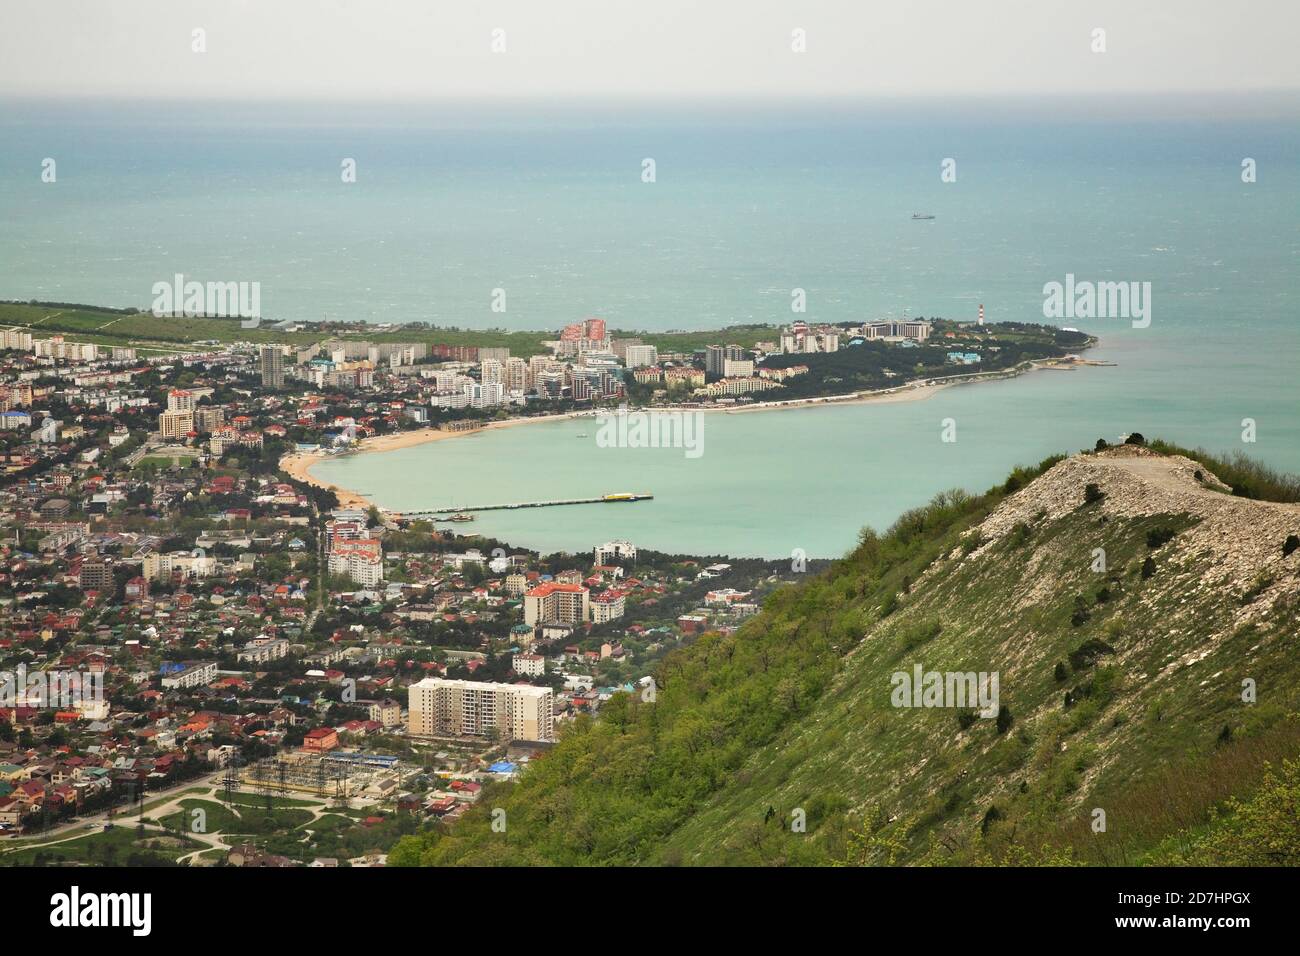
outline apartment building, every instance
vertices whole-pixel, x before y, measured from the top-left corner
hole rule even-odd
[[[517,674],[525,676],[542,676],[545,672],[545,659],[540,655],[524,653],[512,655],[512,668]]]
[[[383,578],[382,549],[380,541],[376,539],[359,539],[355,540],[334,540],[329,556],[328,566],[330,573],[344,575],[363,587],[375,587]]]
[[[658,350],[654,345],[628,345],[624,351],[625,364],[630,369],[656,365],[658,361]]]
[[[261,385],[268,388],[283,388],[285,379],[284,362],[284,350],[278,346],[263,346],[260,350],[260,363]]]
[[[530,627],[540,623],[580,623],[590,620],[590,592],[585,586],[573,584],[546,583],[527,591],[524,596],[524,623]]]
[[[217,678],[217,663],[213,661],[188,661],[178,664],[168,665],[161,682],[164,689],[189,688],[208,685]]]
[[[694,394],[711,397],[732,396],[784,387],[780,384],[763,378],[753,377],[751,378],[725,378],[700,388],[695,389]]]
[[[624,540],[615,540],[593,547],[593,564],[598,565],[604,565],[619,561],[635,561],[637,556],[637,549],[631,542]]]
[[[495,734],[502,740],[552,741],[554,737],[554,694],[550,688],[435,678],[426,678],[409,686],[408,731],[413,736],[487,736]]]
[[[150,581],[168,581],[177,573],[186,579],[210,576],[217,568],[217,559],[201,553],[187,552],[161,553],[152,551],[144,557],[142,564],[142,575]]]
[[[236,658],[240,661],[254,663],[263,663],[284,658],[288,655],[290,645],[288,640],[281,638],[272,638],[260,636],[247,643],[238,653]]]
[[[113,591],[115,584],[112,566],[102,560],[85,560],[80,567],[78,585],[81,590]]]
[[[401,725],[401,706],[397,700],[388,698],[383,700],[370,702],[368,708],[368,715],[370,720],[379,722],[386,730]]]
[[[606,623],[620,618],[625,614],[626,601],[624,593],[615,591],[607,591],[592,598],[591,605],[592,619],[594,623]]]

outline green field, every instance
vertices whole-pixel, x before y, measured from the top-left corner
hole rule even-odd
[[[85,863],[103,865],[165,865],[201,845],[191,840],[151,831],[140,837],[134,825],[121,824],[110,831],[97,830],[80,837],[49,845],[24,848],[0,856],[0,865],[21,866],[72,863]]]
[[[403,342],[509,349],[512,356],[525,358],[548,352],[542,343],[558,336],[558,330],[512,331],[497,329],[478,330],[411,325],[341,328],[334,324],[307,325],[301,332],[274,330],[270,319],[257,329],[243,328],[237,319],[212,318],[156,317],[147,313],[130,313],[93,307],[0,303],[0,328],[20,328],[40,337],[62,334],[71,342],[135,348],[147,352],[180,352],[201,350],[200,342],[307,345],[328,338],[382,342]],[[775,339],[779,332],[777,326],[747,325],[716,331],[661,333],[611,330],[612,337],[637,337],[663,351],[689,352],[711,344],[734,344],[750,348],[758,341]]]

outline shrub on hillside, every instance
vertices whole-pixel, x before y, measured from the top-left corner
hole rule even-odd
[[[1094,638],[1086,641],[1069,654],[1070,665],[1076,672],[1093,666],[1101,657],[1115,652],[1114,648],[1105,642]]]
[[[1146,538],[1147,546],[1152,549],[1159,548],[1172,539],[1178,533],[1176,529],[1167,526],[1163,526],[1158,528],[1154,528],[1148,531]]]
[[[996,720],[996,728],[999,735],[1004,735],[1012,726],[1014,722],[1014,718],[1008,706],[1002,705],[999,709]]]

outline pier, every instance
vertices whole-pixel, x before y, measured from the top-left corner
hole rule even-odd
[[[619,503],[652,500],[654,496],[649,493],[618,493],[595,497],[527,502],[463,506],[403,512],[394,516],[403,519],[437,518],[457,514],[473,512],[578,505],[602,503]]]

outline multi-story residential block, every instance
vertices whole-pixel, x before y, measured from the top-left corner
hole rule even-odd
[[[284,384],[284,352],[281,346],[262,346],[259,352],[261,381],[263,387],[272,388],[282,388]]]
[[[664,370],[663,375],[666,384],[671,386],[677,384],[695,387],[704,385],[706,377],[704,372],[696,368],[684,367],[671,367]]]
[[[531,627],[542,622],[549,623],[578,623],[590,620],[590,593],[584,585],[571,584],[545,583],[527,591],[524,596],[524,622]]]
[[[337,540],[333,542],[329,557],[328,566],[331,573],[345,575],[355,582],[366,587],[375,587],[383,578],[383,563],[381,542],[376,539],[359,539],[355,540]]]
[[[717,345],[706,346],[705,357],[706,372],[711,376],[720,377],[725,375],[725,362],[730,361],[741,361],[752,358],[751,354],[741,347],[734,345],[723,346]]]
[[[284,658],[288,655],[290,646],[289,641],[282,638],[272,638],[260,636],[247,643],[237,654],[237,660],[253,663],[263,663]]]
[[[494,734],[504,740],[549,741],[554,740],[554,694],[550,688],[508,684],[425,678],[409,687],[408,730],[412,736],[489,736]]]
[[[201,553],[185,552],[164,553],[152,552],[144,557],[142,564],[142,573],[149,581],[168,581],[177,573],[186,579],[206,577],[213,573],[217,566],[216,558]]]
[[[621,618],[625,612],[625,596],[622,592],[611,590],[595,596],[591,601],[592,622],[597,623],[604,623]]]
[[[645,345],[630,345],[625,348],[625,364],[630,370],[646,366],[652,366],[658,363],[658,351],[655,346]]]
[[[631,542],[624,540],[615,540],[593,547],[593,563],[597,565],[603,565],[618,561],[635,561],[637,556],[637,549]]]
[[[508,358],[505,363],[503,383],[507,393],[525,393],[529,387],[529,365],[522,358]]]
[[[524,676],[543,676],[545,672],[545,658],[539,655],[525,653],[512,655],[512,669],[518,674]]]
[[[79,573],[78,584],[81,590],[111,591],[114,587],[114,578],[112,568],[105,560],[87,560],[82,563]]]
[[[194,409],[193,418],[193,425],[195,431],[213,433],[220,429],[225,423],[225,409],[219,406],[199,406]]]
[[[724,378],[705,386],[695,389],[694,394],[710,397],[731,396],[779,388],[783,387],[780,383],[759,377],[748,378]]]
[[[213,661],[188,661],[175,665],[171,665],[165,670],[161,683],[165,689],[189,688],[208,685],[217,678],[217,663]]]
[[[369,704],[368,711],[369,719],[380,723],[385,729],[400,726],[402,720],[400,703],[396,700],[389,698],[379,701],[374,701]]]
[[[194,416],[192,411],[169,410],[162,412],[159,416],[159,433],[163,438],[176,439],[183,439],[194,430]]]

